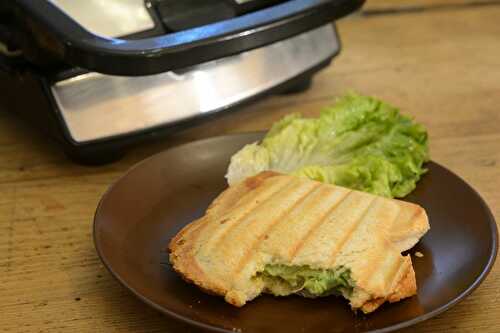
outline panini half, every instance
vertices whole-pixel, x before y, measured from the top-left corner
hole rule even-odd
[[[262,293],[269,293],[280,296],[296,293],[306,297],[316,297],[330,295],[341,295],[349,300],[351,307],[369,314],[386,301],[393,302],[416,294],[416,281],[410,255],[402,256],[402,252],[412,247],[429,228],[428,220],[424,209],[412,203],[386,198],[337,186],[325,184],[303,178],[266,171],[228,188],[211,204],[203,217],[187,225],[169,243],[170,259],[174,269],[186,280],[195,284],[207,292],[223,296],[226,301],[236,306],[242,306]]]

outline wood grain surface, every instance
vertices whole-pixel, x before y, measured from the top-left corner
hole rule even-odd
[[[182,132],[163,141],[134,148],[121,161],[101,167],[86,167],[73,164],[46,138],[33,131],[5,110],[0,111],[0,332],[182,332],[191,330],[166,318],[137,300],[115,281],[102,266],[94,250],[91,231],[93,214],[99,199],[108,186],[134,164],[144,158],[175,145],[197,139],[222,134],[265,129],[285,114],[298,111],[308,115],[315,115],[335,97],[349,90],[375,95],[401,107],[404,113],[412,115],[429,129],[432,158],[460,175],[478,191],[490,206],[496,218],[500,220],[500,15],[500,2],[471,1],[391,0],[369,0],[363,13],[342,20],[338,25],[343,42],[343,53],[325,70],[315,77],[313,88],[301,94],[267,98],[241,110]],[[500,272],[498,263],[483,284],[469,297],[447,312],[407,330],[425,332],[500,332]],[[417,11],[397,10],[402,4],[424,7]],[[394,10],[373,12],[381,8]]]

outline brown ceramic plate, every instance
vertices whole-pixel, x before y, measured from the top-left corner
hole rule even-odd
[[[480,196],[461,179],[443,167],[433,162],[428,164],[429,171],[418,184],[417,189],[405,199],[417,203],[425,208],[430,219],[431,229],[411,252],[420,251],[425,257],[413,259],[419,288],[418,295],[398,303],[385,305],[370,315],[353,314],[345,300],[333,296],[314,300],[294,296],[278,298],[266,295],[259,297],[242,308],[237,308],[225,303],[222,298],[205,294],[192,285],[185,283],[170,267],[165,249],[169,241],[184,225],[201,216],[208,205],[226,186],[224,175],[231,156],[245,144],[260,140],[262,132],[212,138],[191,143],[168,150],[141,162],[113,185],[103,197],[96,212],[94,230],[96,248],[104,264],[117,279],[143,301],[164,313],[195,326],[211,331],[230,332],[239,329],[243,332],[343,332],[366,331],[386,332],[414,324],[441,313],[471,293],[483,280],[493,265],[497,249],[497,231],[493,216]]]

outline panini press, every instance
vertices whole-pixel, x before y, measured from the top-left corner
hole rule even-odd
[[[333,21],[359,8],[364,0],[43,0],[2,0],[0,6],[0,108],[20,115],[48,133],[60,143],[69,156],[83,163],[103,163],[118,158],[129,145],[147,139],[161,137],[173,131],[226,111],[266,94],[292,92],[307,88],[313,75],[328,64],[341,48]]]

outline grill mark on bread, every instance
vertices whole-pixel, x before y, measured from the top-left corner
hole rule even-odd
[[[368,267],[365,272],[364,279],[359,283],[363,283],[365,286],[371,284],[379,271],[383,272],[382,280],[390,282],[379,286],[383,289],[378,291],[385,293],[387,289],[391,289],[391,286],[395,285],[401,279],[401,275],[399,274],[406,264],[405,258],[399,254],[396,256],[386,256],[383,258],[378,257],[373,259],[373,264]],[[382,241],[387,243],[383,246],[389,248],[393,246],[386,239],[382,239]],[[372,290],[378,290],[377,288],[372,285]]]
[[[208,251],[208,250],[219,247],[227,238],[233,229],[240,225],[240,224],[244,219],[264,205],[269,199],[274,197],[280,193],[288,191],[290,187],[293,187],[297,183],[296,179],[295,181],[283,183],[276,191],[271,191],[263,198],[259,198],[260,201],[256,202],[255,206],[252,207],[241,216],[233,220],[229,215],[229,221],[226,222],[227,226],[221,235],[216,239],[209,239],[204,249]],[[255,196],[251,196],[249,204],[255,201]]]
[[[390,266],[388,267],[381,265],[377,268],[382,269],[379,267],[386,267],[387,272],[382,278],[387,282],[382,286],[383,290],[379,290],[380,295],[384,295],[388,300],[391,296],[391,293],[398,293],[398,287],[404,282],[408,272],[410,269],[413,270],[412,266],[411,261],[408,261],[409,257],[405,257],[399,256],[396,260],[392,260]],[[406,287],[406,288],[410,294],[412,292],[411,288]],[[374,292],[378,288],[371,288]],[[415,289],[416,292],[416,286]]]
[[[170,242],[168,247],[171,251],[174,246],[174,244],[181,245],[183,245],[179,243],[181,239],[184,243],[185,241],[185,237],[183,236],[188,235],[188,234],[190,230],[196,227],[196,222],[194,222],[192,223],[187,225],[182,228]]]
[[[337,208],[353,191],[349,191],[340,198],[324,215],[319,218],[317,222],[313,224],[303,237],[294,245],[290,253],[290,262],[294,259],[299,250],[300,250],[313,234],[321,225],[327,221],[327,219]]]
[[[203,217],[183,227],[179,233],[170,241],[168,248],[171,252],[172,251],[174,247],[182,248],[183,244],[187,241],[188,237],[195,231],[199,229],[204,223],[203,223],[205,219],[207,218]],[[204,224],[208,223],[206,220]]]
[[[393,257],[385,256],[382,261],[379,257],[373,260],[373,264],[369,266],[365,271],[364,278],[364,283],[369,284],[370,282],[375,276],[374,272],[381,269],[386,267],[384,260],[389,260]],[[393,282],[402,264],[404,265],[404,258],[399,254],[396,259],[390,261],[391,266],[385,269],[387,277]],[[396,205],[398,212],[394,215],[390,221],[382,218],[376,221],[379,222],[374,224],[374,227],[382,228],[385,233],[388,230],[384,228],[393,226],[396,221],[402,210],[400,205]],[[380,237],[379,241],[384,243],[384,248],[394,247],[390,241],[390,235],[382,233],[379,237]],[[375,201],[382,202],[382,203],[388,199],[376,198]],[[381,206],[376,206],[372,208],[379,211]],[[378,225],[382,224],[382,226]]]
[[[396,245],[400,252],[407,250],[415,245],[415,244],[419,239],[421,234],[425,233],[429,229],[428,220],[424,209],[417,205],[401,201],[399,201],[400,212],[397,218],[394,222],[392,228],[388,230],[390,240]]]
[[[234,272],[235,274],[239,273],[253,256],[253,253],[255,253],[257,248],[261,243],[265,236],[268,235],[273,228],[282,221],[286,220],[286,216],[290,214],[290,212],[302,203],[315,191],[321,187],[321,183],[317,183],[310,189],[304,194],[283,211],[278,214],[261,234],[256,238],[252,244],[247,250],[241,261],[238,264]]]
[[[194,258],[193,253],[194,247],[193,245],[197,244],[197,239],[200,235],[201,231],[209,225],[209,219],[204,219],[206,220],[200,220],[200,222],[204,222],[205,223],[200,223],[198,227],[196,228],[190,228],[195,230],[188,230],[188,234],[183,238],[187,240],[188,236],[190,241],[188,246],[182,246],[182,250],[189,255],[190,258]]]
[[[209,207],[206,212],[206,214],[210,213],[218,215],[225,214],[229,211],[241,201],[241,199],[248,195],[253,189],[258,187],[265,181],[270,178],[279,175],[278,173],[269,171],[265,171],[258,175],[247,179],[237,186],[232,187],[231,191],[226,190],[219,195]],[[260,192],[257,190],[253,192]]]
[[[404,201],[405,205],[399,205],[400,209],[400,210],[397,217],[396,218],[393,223],[397,227],[401,228],[402,227],[406,224],[413,224],[414,221],[423,213],[423,209],[419,207],[413,207],[413,205],[406,205],[406,201],[405,203]],[[406,210],[402,208],[405,206],[410,207],[412,207],[413,211],[413,213],[407,218],[403,220],[403,216]]]
[[[183,279],[194,282],[203,289],[213,289],[215,292],[224,290],[223,286],[218,283],[215,283],[211,277],[206,274],[198,264],[193,252],[196,241],[199,236],[201,231],[210,223],[206,216],[196,221],[199,223],[195,225],[189,225],[181,231],[184,232],[184,236],[183,240],[189,238],[190,242],[181,244],[178,243],[180,239],[174,239],[175,242],[170,244],[170,249],[172,252],[170,256],[175,270],[180,273]],[[184,273],[189,272],[189,275]]]
[[[364,210],[358,219],[354,222],[353,222],[351,226],[344,236],[338,243],[330,255],[330,263],[332,264],[334,263],[336,259],[336,255],[340,252],[346,243],[351,239],[353,235],[355,230],[357,230],[359,226],[362,222],[368,213],[372,208],[374,204],[377,200],[379,198],[375,197],[371,199],[371,200],[367,207]]]
[[[420,217],[420,215],[422,215],[424,211],[423,209],[419,207],[415,207],[415,211],[411,217],[410,218],[408,222],[414,221]]]
[[[396,285],[406,274],[408,269],[407,258],[405,257],[400,257],[399,260],[394,262],[390,270],[388,271],[388,275],[392,277],[393,286],[394,285]],[[396,280],[398,281],[395,281],[396,278],[400,277]],[[400,263],[403,262],[403,264]]]
[[[256,176],[252,177],[250,177],[244,180],[244,183],[248,190],[252,190],[258,187],[262,184],[262,182],[269,178],[277,176],[281,175],[280,174],[276,172],[272,171],[264,171],[262,172]]]
[[[388,276],[392,277],[393,283],[397,283],[401,278],[396,281],[393,280],[398,277],[398,273],[400,272],[401,268],[401,262],[403,262],[403,266],[405,264],[406,260],[404,257],[400,256],[397,258],[400,260],[395,260],[392,265],[390,269],[388,271]],[[404,211],[404,210],[401,205],[398,205],[398,212],[394,217],[389,225],[391,227],[395,225],[399,220]],[[384,240],[385,242],[390,243],[386,246],[394,246],[392,245],[390,229],[386,230],[387,234],[385,235]],[[412,219],[414,218],[410,218],[410,222]],[[384,221],[381,222],[384,223]]]
[[[410,257],[408,257],[408,264],[405,271],[402,275],[402,277],[397,283],[394,287],[392,294],[387,297],[388,301],[392,303],[399,301],[404,298],[414,295],[417,291],[417,287],[415,274]]]
[[[403,214],[405,210],[400,206],[398,207],[400,208],[398,213],[396,217],[393,222],[393,223],[390,227],[390,229],[392,229],[395,222],[396,223],[400,224],[401,223],[398,223],[402,221],[398,221],[403,217],[401,217]],[[406,221],[404,222],[408,222],[410,221]]]

